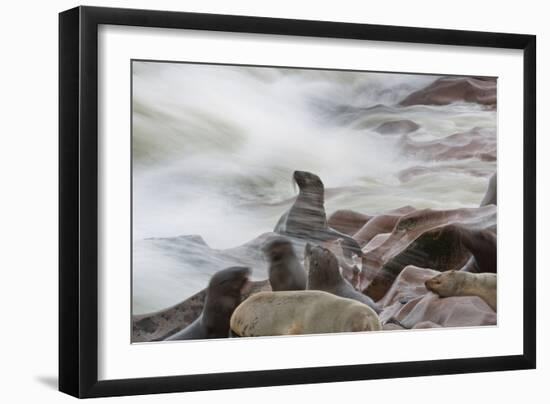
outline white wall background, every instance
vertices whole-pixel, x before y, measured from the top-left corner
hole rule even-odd
[[[73,1],[41,2],[5,2],[1,25],[0,100],[2,104],[0,158],[0,220],[1,270],[0,295],[2,318],[0,350],[1,400],[10,403],[26,402],[57,403],[68,402],[71,398],[56,391],[57,379],[57,79],[57,13],[79,4]],[[548,396],[544,383],[550,378],[550,353],[547,342],[550,336],[547,314],[550,275],[543,269],[550,253],[547,247],[550,238],[543,229],[549,218],[543,207],[550,204],[550,195],[545,173],[550,167],[543,153],[550,147],[546,134],[550,128],[545,111],[550,110],[549,77],[543,73],[550,71],[550,29],[545,2],[530,0],[516,2],[459,0],[453,3],[426,0],[375,2],[345,0],[323,3],[316,1],[193,0],[181,1],[158,0],[154,1],[90,1],[87,5],[142,8],[327,20],[382,24],[525,33],[537,34],[538,44],[538,126],[538,324],[538,369],[533,371],[508,372],[310,385],[134,397],[109,399],[110,402],[159,403],[253,402],[274,403],[308,400],[318,403],[351,402],[375,402],[381,398],[392,402],[423,403],[430,402],[461,403],[467,400],[482,401],[524,401],[527,397]]]

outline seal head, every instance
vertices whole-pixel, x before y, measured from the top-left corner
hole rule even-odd
[[[308,289],[319,290],[325,290],[334,288],[339,286],[344,280],[339,271],[338,261],[334,254],[326,248],[319,246],[313,246],[308,243],[305,248],[305,259],[309,268],[308,273]]]
[[[299,170],[293,172],[293,179],[302,191],[302,189],[312,188],[319,191],[324,192],[324,185],[320,177],[312,173],[305,171],[297,171]]]
[[[304,269],[295,253],[293,246],[289,239],[279,236],[268,240],[262,249],[269,263],[269,267],[268,271],[270,284],[273,291],[302,290],[306,289],[306,274]]]
[[[453,275],[458,271],[452,270],[442,273],[430,279],[425,282],[425,286],[428,290],[437,294],[442,297],[448,297],[457,295],[458,291],[460,288],[460,280]]]

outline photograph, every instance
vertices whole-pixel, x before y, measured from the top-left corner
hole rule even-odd
[[[225,0],[147,1],[94,0],[91,6],[68,0],[52,2],[34,1],[4,3],[3,83],[2,206],[3,322],[1,403],[74,404],[79,398],[107,404],[340,404],[341,400],[413,404],[503,403],[547,396],[550,377],[550,325],[545,297],[550,295],[550,234],[545,231],[550,222],[550,159],[544,155],[550,148],[550,74],[550,35],[545,2],[465,1],[444,7],[437,1],[333,2]]]
[[[396,332],[453,327],[497,326],[497,77],[322,69],[303,67],[237,65],[131,59],[132,242],[132,343],[359,332]]]

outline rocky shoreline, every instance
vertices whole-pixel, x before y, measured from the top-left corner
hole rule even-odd
[[[472,270],[467,264],[472,257],[477,258],[475,272],[496,272],[496,266],[491,266],[491,255],[496,262],[496,204],[489,204],[478,208],[458,209],[445,211],[405,207],[376,216],[350,211],[338,211],[329,216],[328,223],[335,228],[352,236],[361,243],[364,254],[359,275],[359,282],[354,282],[353,275],[348,274],[347,280],[359,290],[374,299],[382,308],[380,319],[395,318],[408,329],[492,325],[496,325],[496,314],[480,297],[468,296],[441,298],[426,289],[424,282],[443,271],[454,269]],[[164,339],[193,322],[201,313],[206,293],[204,289],[189,298],[167,309],[152,313],[133,316],[132,342],[147,342]],[[266,233],[240,247],[228,250],[212,250],[201,239],[194,237],[182,237],[174,239],[173,243],[183,248],[191,242],[201,246],[201,254],[215,255],[226,266],[236,262],[250,264],[257,277],[267,276],[265,263],[259,254],[254,254],[266,240],[276,233]],[[243,299],[254,293],[271,290],[268,279],[255,281]],[[491,181],[486,195],[496,195],[496,181]],[[480,245],[478,239],[489,237],[495,241],[484,246]],[[404,329],[397,324],[384,324],[384,330]],[[365,241],[365,229],[370,224],[373,237]],[[294,240],[296,248],[304,246],[299,240]],[[387,233],[388,223],[391,230]]]
[[[427,289],[425,282],[442,272],[453,270],[482,273],[496,273],[496,248],[497,226],[496,175],[493,168],[497,159],[496,128],[458,125],[459,130],[434,137],[423,137],[423,127],[407,117],[406,112],[419,109],[437,114],[435,108],[456,103],[468,103],[484,111],[496,111],[496,79],[473,77],[442,77],[427,86],[410,94],[394,106],[379,105],[366,108],[347,107],[336,108],[339,119],[351,122],[357,131],[367,130],[394,143],[401,156],[414,156],[417,164],[397,170],[394,175],[405,189],[421,177],[423,181],[439,174],[468,176],[487,179],[487,190],[478,207],[458,207],[451,203],[439,204],[445,208],[430,209],[417,207],[413,197],[407,206],[379,211],[375,213],[354,209],[337,210],[326,216],[323,206],[322,218],[330,233],[341,234],[340,240],[328,239],[324,232],[312,240],[275,230],[261,235],[238,247],[227,249],[213,249],[198,235],[144,239],[139,242],[147,246],[144,250],[167,257],[176,265],[186,267],[181,276],[193,283],[186,289],[199,292],[166,309],[132,316],[132,342],[160,341],[181,330],[198,318],[204,305],[207,289],[200,290],[217,271],[234,265],[250,267],[253,286],[242,296],[243,300],[254,293],[272,290],[268,279],[268,265],[262,253],[262,246],[272,237],[280,233],[289,237],[298,256],[303,260],[304,244],[310,240],[327,248],[338,257],[342,275],[356,291],[374,300],[380,309],[379,316],[385,330],[496,325],[496,312],[478,296],[455,296],[442,298]],[[380,198],[367,186],[351,186],[323,189],[322,205],[325,198]],[[358,246],[360,255],[349,258],[342,243],[342,236]],[[285,201],[269,203],[269,209],[276,209],[289,203]],[[454,192],[450,183],[449,188],[440,192]],[[134,286],[143,285],[134,279]]]

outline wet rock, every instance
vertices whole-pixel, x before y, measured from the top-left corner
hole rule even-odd
[[[404,135],[399,139],[399,144],[402,154],[429,161],[458,160],[473,158],[483,161],[496,161],[497,146],[495,133],[493,129],[474,128],[466,132],[456,133],[448,136],[444,138],[427,141],[419,141],[408,135]]]
[[[459,175],[463,175],[475,177],[489,177],[494,172],[494,168],[488,167],[478,167],[463,161],[457,161],[454,163],[448,164],[426,165],[417,165],[401,170],[398,174],[398,178],[402,183],[406,183],[419,177],[426,175],[435,178],[450,174]]]
[[[420,125],[410,120],[395,120],[382,123],[378,127],[373,130],[376,132],[382,134],[389,134],[398,135],[407,134],[415,131],[419,129]]]
[[[328,226],[338,231],[348,235],[352,236],[371,219],[371,216],[356,211],[350,210],[337,210],[330,215],[328,219]]]
[[[445,105],[456,102],[465,102],[476,103],[495,108],[497,103],[496,92],[496,79],[481,79],[469,77],[445,77],[437,80],[425,88],[414,92],[401,101],[400,105],[404,106],[419,105]]]
[[[384,214],[376,216],[370,220],[358,231],[354,234],[353,238],[358,242],[360,246],[364,246],[368,244],[373,238],[379,234],[385,233],[389,233],[392,231],[396,224],[403,215],[404,214]]]

